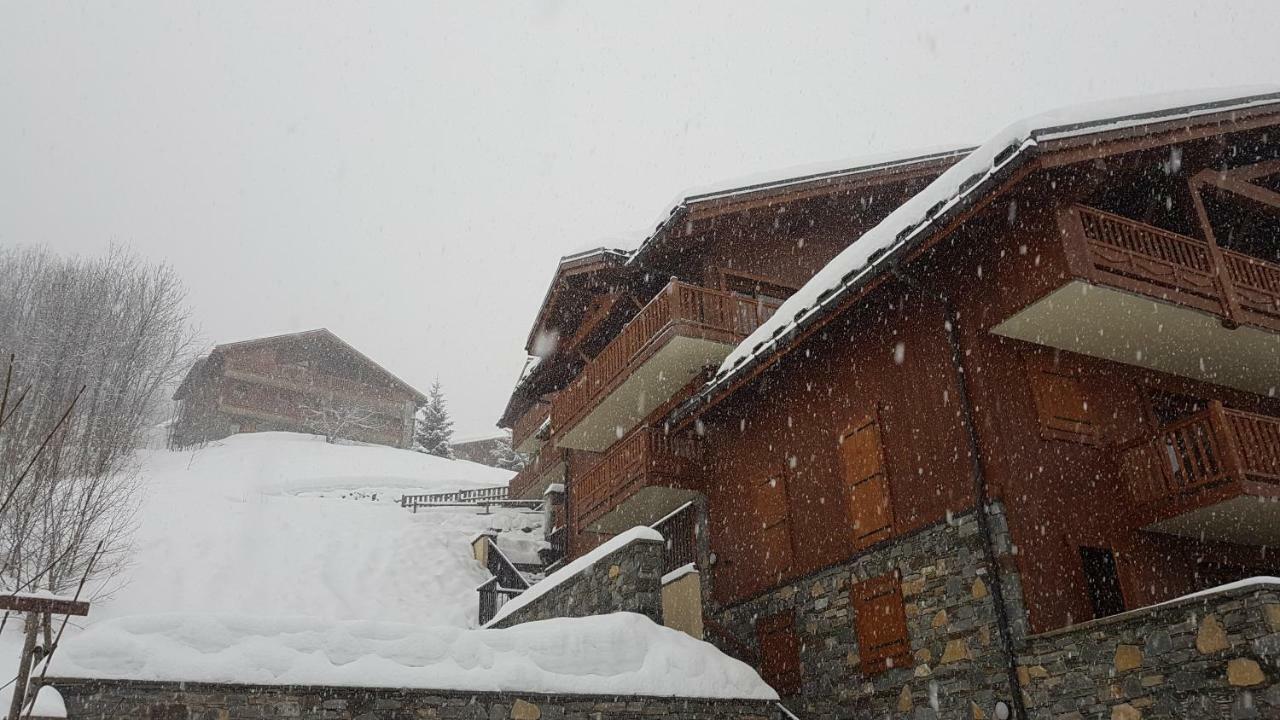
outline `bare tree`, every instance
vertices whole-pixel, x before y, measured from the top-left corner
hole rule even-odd
[[[301,407],[305,427],[318,434],[323,435],[328,443],[334,443],[341,439],[355,440],[365,433],[382,431],[384,428],[376,411],[357,402],[346,402],[326,397],[314,399]]]
[[[93,580],[103,581],[121,570],[126,561],[135,513],[137,478],[135,452],[145,443],[166,395],[195,344],[182,286],[170,267],[147,264],[131,254],[115,248],[102,258],[64,258],[39,248],[0,250],[0,350],[22,358],[15,374],[15,386],[33,388],[8,421],[0,438],[0,490],[14,498],[0,519],[0,589],[23,587],[64,593],[84,575],[100,542],[102,548],[93,565]],[[24,483],[15,484],[21,461],[81,387],[85,388],[73,413],[36,461]]]

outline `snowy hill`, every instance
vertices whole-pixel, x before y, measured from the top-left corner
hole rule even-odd
[[[147,451],[142,463],[147,495],[135,541],[135,565],[107,601],[96,604],[90,620],[144,613],[179,611],[306,616],[327,619],[374,619],[465,627],[475,622],[475,587],[488,576],[471,560],[468,539],[493,524],[504,530],[538,523],[535,515],[512,513],[479,516],[472,510],[447,509],[411,514],[394,503],[402,493],[435,492],[506,484],[512,472],[387,447],[332,445],[312,436],[287,433],[238,435],[194,452]]]
[[[238,435],[190,453],[150,449],[140,458],[144,493],[132,567],[95,599],[87,622],[67,633],[49,675],[242,682],[365,684],[568,692],[667,694],[713,697],[776,697],[751,669],[702,643],[636,615],[545,621],[507,630],[476,630],[476,588],[489,576],[472,558],[469,540],[486,528],[500,529],[499,543],[512,558],[533,556],[541,540],[540,514],[509,509],[481,515],[475,508],[435,508],[412,513],[398,506],[399,495],[505,485],[512,472],[380,446],[329,445],[317,437],[287,433]],[[15,661],[19,634],[8,630],[0,640],[0,672]]]

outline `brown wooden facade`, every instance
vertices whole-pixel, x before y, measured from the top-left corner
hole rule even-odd
[[[934,230],[904,258],[852,291],[748,371],[711,387],[706,372],[627,391],[627,382],[643,377],[674,313],[650,321],[648,308],[672,289],[755,300],[759,323],[827,261],[956,160],[951,155],[824,183],[775,186],[686,204],[640,249],[596,282],[609,307],[574,297],[583,326],[568,325],[553,334],[575,340],[550,352],[516,390],[502,422],[530,427],[526,414],[551,412],[546,444],[564,442],[571,557],[629,524],[646,524],[692,500],[705,518],[704,575],[712,614],[974,510],[980,498],[1004,505],[1030,629],[1042,632],[1255,574],[1280,574],[1280,564],[1266,551],[1280,536],[1280,431],[1280,103],[1234,112],[1077,133],[1050,142]],[[902,602],[892,578],[855,588],[852,600],[893,627]],[[761,618],[757,630],[779,682],[792,683],[783,619]],[[894,632],[858,627],[875,658],[907,660]],[[660,387],[663,398],[646,397],[630,415],[607,409],[612,393],[633,406],[645,390]],[[1104,598],[1097,575],[1110,571],[1118,597]],[[715,367],[724,354],[693,355],[692,365]],[[752,329],[720,325],[727,345]],[[1099,552],[1115,566],[1098,569]],[[717,308],[718,319],[740,317]]]
[[[181,447],[219,439],[238,433],[267,431],[324,432],[316,423],[316,412],[351,410],[360,420],[342,431],[343,438],[407,448],[412,442],[414,412],[425,397],[328,331],[322,329],[219,345],[195,364],[174,394],[178,407],[171,431],[171,444]]]

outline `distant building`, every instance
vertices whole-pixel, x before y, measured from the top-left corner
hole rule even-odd
[[[219,345],[195,363],[173,396],[179,404],[169,439],[172,446],[183,447],[246,432],[279,431],[311,432],[403,448],[411,447],[415,410],[426,397],[326,329],[313,330]]]
[[[511,456],[511,435],[508,431],[499,430],[485,435],[471,436],[455,440],[450,444],[455,458],[489,466],[507,468],[502,462]]]

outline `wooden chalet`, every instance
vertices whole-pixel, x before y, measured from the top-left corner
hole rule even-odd
[[[405,448],[412,444],[414,415],[426,397],[326,329],[319,329],[218,345],[195,363],[173,395],[178,406],[170,437],[172,445],[182,447],[227,437],[236,433],[270,431],[323,432],[321,425],[328,424],[344,438]],[[349,414],[352,422],[344,423],[316,417],[320,413]]]
[[[1027,121],[982,146],[686,198],[637,250],[588,252],[560,262],[525,349],[536,358],[515,389],[500,423],[533,460],[512,482],[511,494],[531,496],[563,484],[566,519],[558,540],[572,558],[628,527],[663,522],[672,552],[701,570],[708,639],[752,662],[803,710],[825,713],[857,699],[878,712],[911,707],[911,685],[959,657],[987,669],[969,678],[975,696],[1019,709],[1033,701],[1018,668],[1026,642],[1246,577],[1280,574],[1273,548],[1280,538],[1280,92],[1083,109]],[[955,615],[924,615],[919,608],[960,598],[979,604],[980,628],[956,630]],[[676,528],[672,512],[691,518]]]

